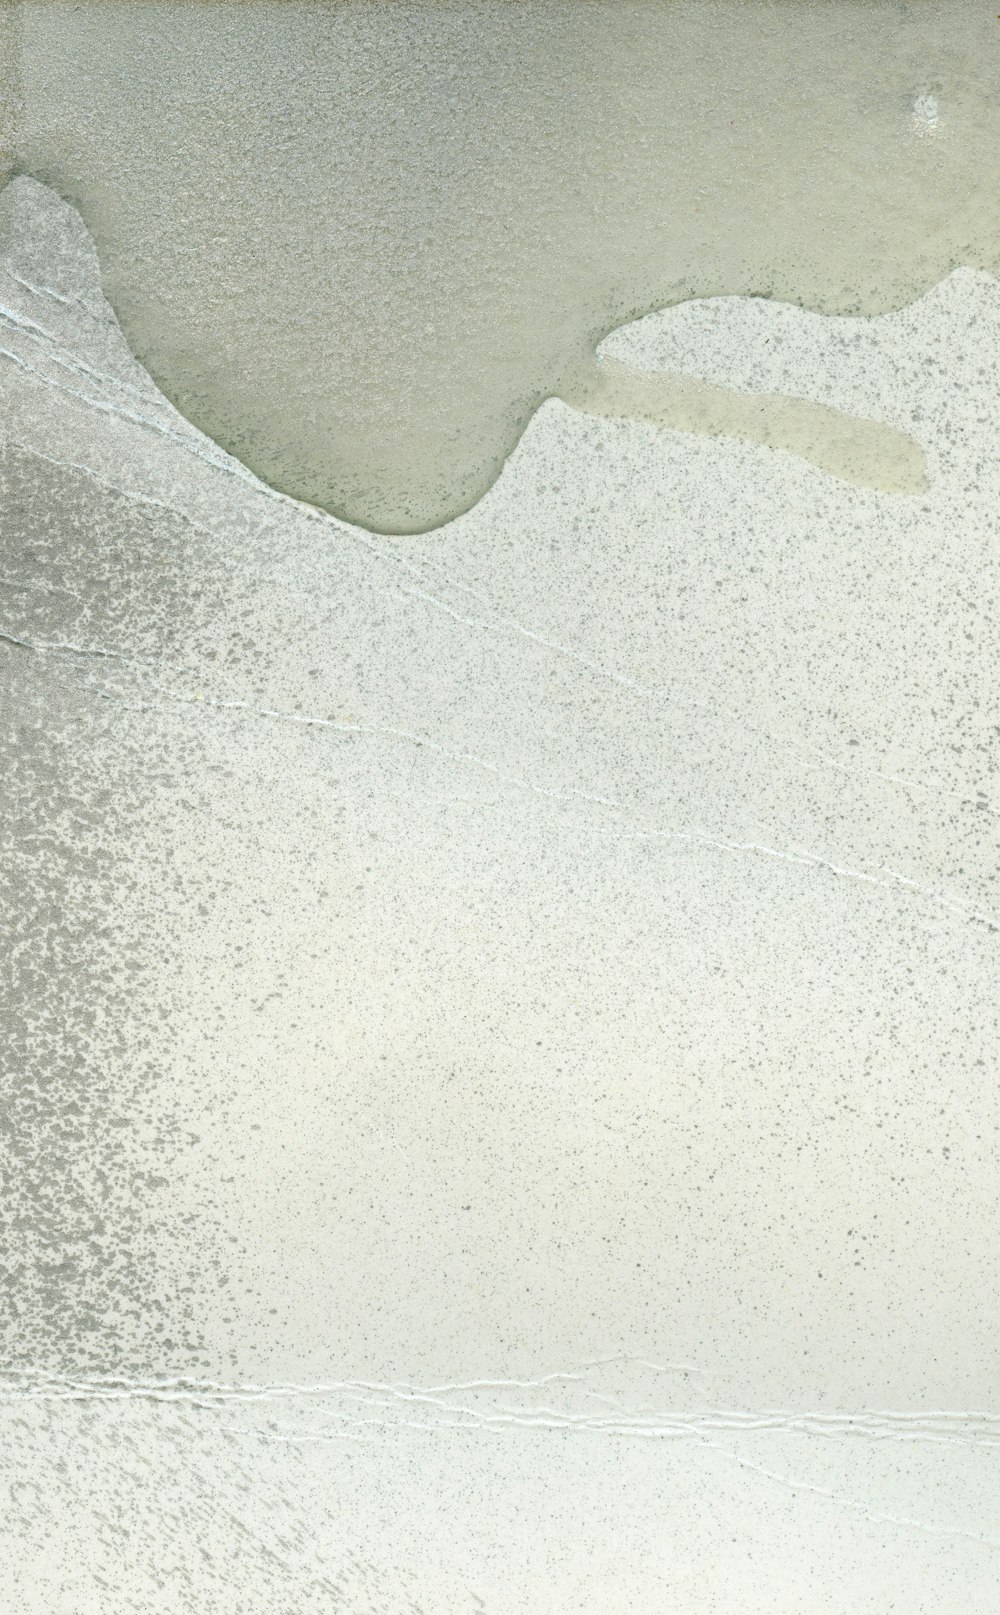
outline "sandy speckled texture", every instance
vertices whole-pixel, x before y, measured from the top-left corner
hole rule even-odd
[[[824,313],[882,313],[907,303],[960,264],[1000,274],[998,16],[975,0],[183,0],[0,0],[16,27],[17,131],[12,163],[76,204],[101,247],[103,285],[135,352],[183,414],[274,486],[381,532],[426,531],[475,503],[492,483],[542,399],[575,399],[593,373],[593,344],[610,329],[642,312],[713,293],[769,295]]]
[[[175,413],[132,357],[101,291],[96,253],[78,216],[47,188],[19,178],[0,195],[5,908],[14,918],[5,1180],[3,1475],[17,1528],[0,1548],[6,1606],[36,1615],[188,1611],[565,1612],[983,1612],[994,1609],[997,1569],[997,833],[996,639],[1000,285],[964,268],[898,314],[839,320],[740,298],[694,302],[614,333],[602,351],[641,370],[675,369],[739,390],[794,395],[891,426],[921,447],[927,487],[906,495],[857,486],[781,449],[543,405],[486,498],[454,523],[416,540],[379,538],[273,492]]]

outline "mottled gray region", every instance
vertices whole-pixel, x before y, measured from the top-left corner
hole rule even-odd
[[[75,469],[40,460],[16,441],[24,417],[13,397],[5,402],[0,472],[3,548],[3,743],[5,763],[1,869],[10,943],[4,954],[5,1177],[2,1308],[5,1362],[30,1368],[106,1367],[109,1362],[151,1369],[166,1359],[198,1360],[190,1266],[174,1269],[177,1249],[162,1237],[162,1221],[197,1221],[189,1211],[171,1212],[169,1162],[191,1139],[181,1100],[161,1087],[171,1059],[170,1027],[179,1007],[150,947],[149,838],[158,813],[145,736],[121,731],[109,706],[80,689],[80,669],[119,658],[89,641],[87,624],[96,612],[126,628],[146,615],[135,561],[144,517]],[[9,304],[44,300],[57,319],[84,320],[90,358],[104,364],[121,341],[109,340],[92,244],[69,209],[21,202],[40,193],[23,182],[0,195],[0,222],[6,254],[1,322],[6,336],[43,344],[63,374],[81,376],[70,353]],[[17,369],[17,356],[4,338],[4,364]],[[206,1244],[197,1263],[219,1268]],[[160,946],[171,949],[169,926]]]
[[[615,332],[601,351],[642,373],[692,374],[741,393],[796,396],[911,438],[926,457],[926,488],[906,495],[857,486],[779,448],[543,405],[489,494],[465,516],[420,540],[378,537],[278,494],[185,421],[139,367],[101,293],[96,253],[77,215],[48,188],[21,177],[0,194],[0,349],[5,971],[2,1482],[11,1526],[0,1546],[0,1604],[35,1615],[304,1611],[774,1614],[993,1609],[997,1566],[998,1011],[997,554],[1000,285],[965,268],[895,315],[832,319],[761,300],[699,300]]]

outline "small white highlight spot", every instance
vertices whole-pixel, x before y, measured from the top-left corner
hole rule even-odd
[[[940,116],[937,98],[929,93],[915,97],[912,108],[912,121],[917,134],[926,135],[935,133],[938,129]]]

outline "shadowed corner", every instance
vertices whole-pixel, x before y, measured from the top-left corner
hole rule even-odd
[[[582,370],[559,392],[568,405],[587,414],[640,421],[677,431],[712,437],[728,436],[794,454],[841,480],[880,492],[915,495],[927,488],[926,458],[920,445],[910,436],[886,424],[797,397],[768,393],[753,394],[732,390],[682,373],[641,371],[616,360],[603,357]]]

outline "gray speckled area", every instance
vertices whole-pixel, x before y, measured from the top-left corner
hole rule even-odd
[[[787,394],[890,427],[921,449],[927,484],[914,494],[876,492],[779,448],[543,405],[488,495],[464,517],[422,538],[379,538],[273,493],[178,416],[131,357],[101,292],[95,252],[77,216],[44,187],[19,179],[0,195],[0,332],[5,970],[4,1240],[0,1607],[36,1615],[306,1611],[791,1615],[995,1610],[998,1572],[997,1231],[997,550],[1000,285],[962,269],[901,313],[855,321],[739,298],[691,303],[613,334],[603,353],[641,371],[676,370],[740,392]]]

